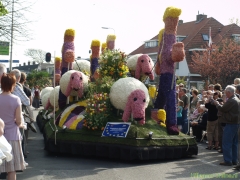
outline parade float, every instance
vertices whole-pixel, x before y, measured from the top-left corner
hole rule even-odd
[[[64,38],[64,43],[62,51],[62,63],[61,77],[59,83],[61,85],[54,88],[46,88],[45,92],[42,98],[44,109],[40,111],[37,117],[37,123],[44,136],[45,150],[52,153],[66,153],[79,155],[128,160],[171,159],[177,159],[198,154],[198,149],[195,139],[179,132],[176,126],[176,101],[174,63],[182,61],[185,57],[183,43],[176,43],[176,31],[178,18],[181,13],[181,9],[170,7],[165,10],[163,19],[165,23],[165,29],[159,32],[159,44],[158,59],[156,68],[148,55],[141,54],[137,55],[133,58],[128,58],[126,54],[114,48],[116,35],[109,35],[105,46],[100,55],[100,42],[97,40],[92,40],[91,47],[93,53],[90,62],[90,74],[81,71],[81,65],[77,68],[73,68],[72,64],[74,60],[74,39],[75,31],[71,29],[66,30]],[[154,77],[153,68],[155,67],[155,72],[161,76],[158,89],[152,85],[145,85],[146,77],[153,81]]]

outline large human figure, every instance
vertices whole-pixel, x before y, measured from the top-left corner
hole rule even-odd
[[[165,25],[165,29],[159,32],[160,38],[160,45],[158,55],[158,61],[156,67],[156,72],[160,75],[160,79],[157,98],[154,104],[155,109],[166,109],[166,125],[168,134],[174,135],[178,135],[179,131],[176,125],[177,120],[176,115],[176,95],[175,84],[176,86],[174,63],[179,62],[183,60],[185,56],[184,49],[184,44],[180,42],[176,42],[176,35],[178,20],[182,10],[174,7],[168,7],[165,11],[163,18]]]
[[[72,70],[73,66],[72,62],[73,63],[75,59],[75,45],[74,47],[75,30],[73,29],[68,29],[65,31],[64,38],[64,42],[62,48],[62,54],[61,71],[61,76],[69,70]],[[60,90],[59,93],[59,101],[58,99],[59,107],[60,109],[64,109],[67,103],[67,98]]]

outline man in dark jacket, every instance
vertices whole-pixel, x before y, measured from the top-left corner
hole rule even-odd
[[[214,101],[214,103],[218,109],[222,114],[221,122],[226,124],[224,128],[223,135],[222,143],[223,153],[224,162],[221,162],[220,165],[229,166],[233,165],[232,164],[236,165],[238,161],[238,131],[240,119],[239,120],[240,114],[240,101],[235,95],[235,87],[230,85],[228,86],[227,86],[225,90],[225,94],[228,100],[222,105],[220,105],[218,101]]]

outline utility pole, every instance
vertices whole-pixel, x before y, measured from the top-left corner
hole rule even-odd
[[[12,59],[13,45],[13,22],[14,18],[13,20],[14,16],[14,0],[12,0],[12,15],[11,30],[11,45],[10,58],[9,67],[9,71],[13,70],[12,69]]]

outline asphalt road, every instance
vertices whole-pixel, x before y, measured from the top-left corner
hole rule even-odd
[[[222,155],[215,150],[205,150],[206,143],[199,143],[199,155],[190,158],[172,161],[137,161],[133,162],[115,161],[107,159],[99,159],[68,156],[60,156],[52,154],[48,154],[44,149],[43,138],[41,133],[36,133],[30,132],[29,136],[28,149],[29,153],[26,162],[30,164],[24,172],[17,173],[17,179],[20,180],[94,180],[147,180],[178,179],[182,180],[189,179],[240,179],[240,172],[232,170],[232,167],[227,167],[218,165],[222,160]],[[37,111],[33,112],[36,116]]]

